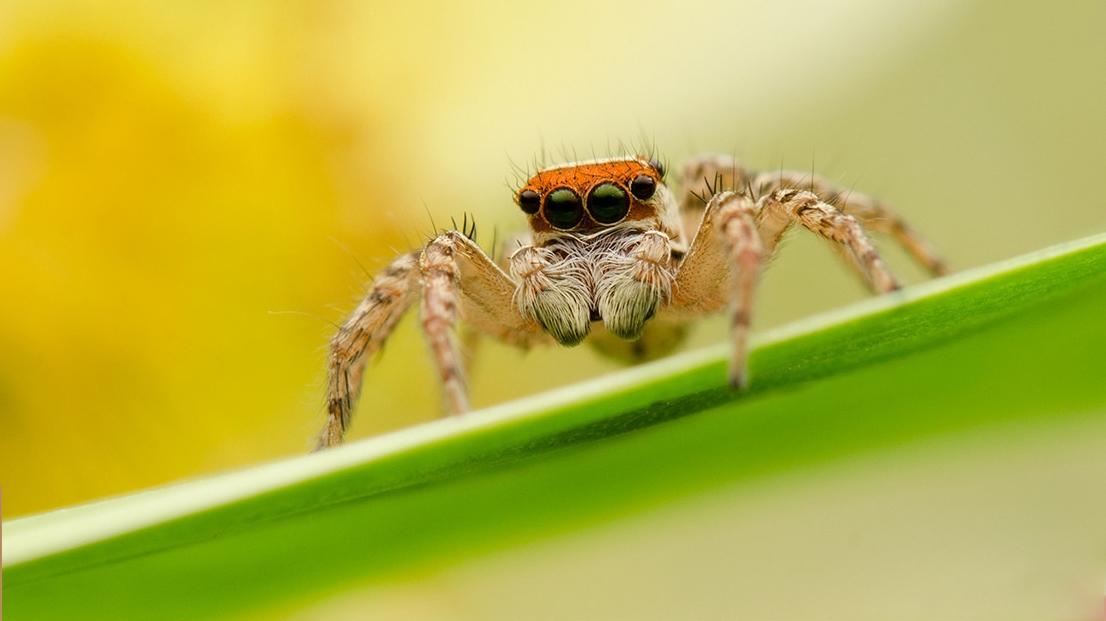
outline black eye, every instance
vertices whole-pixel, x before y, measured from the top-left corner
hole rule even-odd
[[[518,194],[518,204],[524,212],[531,215],[537,213],[540,207],[541,199],[540,195],[532,189],[525,189]]]
[[[665,168],[663,164],[656,158],[649,158],[648,162],[656,171],[662,179],[665,175]]]
[[[630,191],[638,200],[646,200],[654,195],[656,188],[656,182],[650,175],[642,174],[634,178],[630,184]]]
[[[604,224],[612,224],[625,217],[629,208],[629,199],[624,190],[615,183],[605,182],[596,186],[589,194],[587,204],[589,213],[598,222]]]
[[[570,229],[580,222],[583,216],[583,207],[580,197],[572,190],[568,188],[559,188],[550,193],[547,197],[545,203],[545,216],[548,222],[553,226],[560,229]]]

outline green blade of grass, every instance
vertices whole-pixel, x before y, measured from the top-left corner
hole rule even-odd
[[[544,395],[369,440],[332,451],[7,523],[4,530],[4,591],[8,618],[217,618],[275,610],[373,580],[609,520],[722,485],[924,436],[1030,417],[1069,417],[1106,407],[1106,386],[1100,370],[1106,363],[1106,236],[1097,236],[870,300],[759,336],[751,361],[753,390],[739,395],[725,388],[725,346],[672,358]]]

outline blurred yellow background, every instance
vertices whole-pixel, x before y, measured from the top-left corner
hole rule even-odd
[[[325,342],[368,280],[358,263],[373,272],[456,216],[475,215],[483,242],[523,224],[510,198],[514,166],[528,167],[543,150],[550,159],[620,152],[622,144],[653,144],[672,165],[698,150],[732,151],[757,168],[810,168],[895,204],[960,267],[972,266],[1106,229],[1106,208],[1095,188],[1106,166],[1104,3],[1090,0],[1054,8],[1030,2],[711,2],[236,2],[147,3],[66,1],[0,3],[0,485],[8,518],[305,451],[320,423]],[[408,320],[370,370],[354,439],[434,418],[440,411],[435,380],[415,326]],[[864,292],[826,247],[797,235],[765,279],[756,325],[773,325],[854,300]],[[521,353],[490,344],[473,364],[472,389],[477,407],[613,370],[585,348]],[[690,346],[719,340],[725,328],[716,321],[697,331]],[[895,268],[916,281],[920,273],[891,250]]]

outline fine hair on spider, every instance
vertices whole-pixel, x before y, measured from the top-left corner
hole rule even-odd
[[[401,254],[375,277],[370,289],[330,341],[327,375],[326,421],[315,445],[318,449],[340,445],[350,424],[368,359],[380,349],[406,311],[416,305],[449,412],[458,415],[470,409],[461,353],[452,333],[459,320],[480,334],[520,348],[543,344],[575,345],[587,339],[597,350],[630,363],[662,357],[680,343],[690,322],[706,314],[729,312],[731,353],[728,383],[738,391],[748,386],[748,342],[754,295],[762,269],[776,252],[785,233],[796,225],[834,243],[845,261],[874,293],[885,293],[901,287],[868,237],[868,230],[892,238],[932,276],[950,273],[937,251],[884,203],[814,175],[783,170],[758,173],[729,155],[706,154],[693,157],[679,168],[672,190],[666,183],[667,167],[653,154],[590,159],[540,167],[512,188],[515,203],[528,221],[526,232],[503,238],[501,251],[488,254],[475,243],[476,225],[468,213],[416,250]]]

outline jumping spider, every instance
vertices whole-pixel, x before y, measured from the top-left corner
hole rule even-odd
[[[701,155],[688,162],[679,172],[678,196],[664,184],[665,168],[656,159],[634,156],[568,163],[539,170],[515,195],[516,203],[527,216],[530,230],[502,265],[495,263],[464,231],[446,230],[421,249],[399,257],[377,277],[371,289],[331,341],[328,370],[327,419],[316,448],[340,445],[351,417],[368,357],[378,351],[408,308],[421,298],[421,323],[436,362],[449,410],[456,414],[470,410],[459,351],[450,332],[459,317],[484,334],[521,347],[551,340],[565,346],[576,346],[595,328],[598,346],[612,353],[624,339],[622,356],[638,360],[660,357],[678,343],[689,320],[729,306],[733,346],[728,379],[736,390],[747,386],[747,343],[754,292],[760,272],[793,222],[833,242],[872,291],[882,293],[900,288],[861,226],[892,237],[934,276],[949,272],[939,255],[898,216],[879,202],[803,172],[756,173],[729,156]]]

